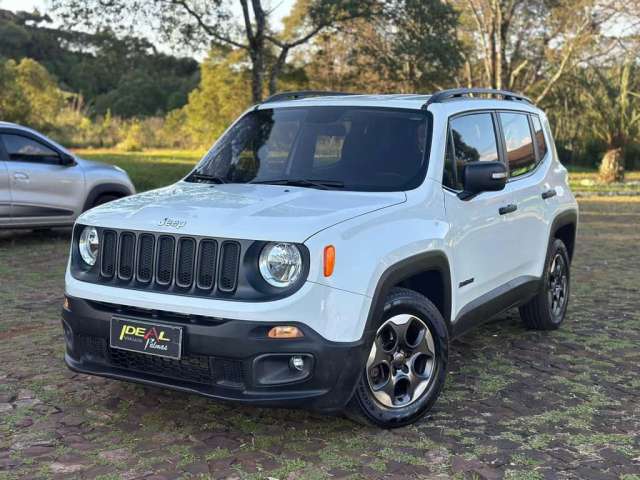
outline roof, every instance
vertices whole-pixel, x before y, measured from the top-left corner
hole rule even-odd
[[[349,94],[341,95],[331,95],[313,96],[296,99],[292,99],[286,98],[282,100],[275,100],[262,103],[257,107],[260,109],[299,106],[340,105],[365,106],[374,106],[398,108],[420,109],[430,97],[430,95],[414,94]]]
[[[437,109],[450,114],[465,110],[486,109],[511,109],[535,112],[540,112],[537,108],[523,97],[515,94],[507,99],[507,92],[494,91],[492,92],[503,98],[486,98],[465,96],[465,89],[439,92],[433,95],[423,94],[343,94],[332,92],[289,92],[274,95],[256,107],[257,109],[280,108],[299,106],[352,106],[398,108],[418,110],[428,107],[429,111]],[[486,94],[493,91],[487,90],[483,90]],[[300,93],[300,98],[295,97]],[[445,95],[451,93],[456,95]]]

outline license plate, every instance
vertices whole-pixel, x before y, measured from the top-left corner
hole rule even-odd
[[[146,354],[153,355],[175,359],[180,359],[182,348],[182,328],[178,327],[130,319],[125,317],[118,317],[114,316],[111,320],[110,331],[110,346],[113,348]]]

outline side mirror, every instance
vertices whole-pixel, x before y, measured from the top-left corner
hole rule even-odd
[[[60,164],[64,166],[73,166],[77,164],[76,160],[75,159],[72,155],[64,153],[61,153],[60,158]]]
[[[458,196],[464,200],[469,199],[482,192],[489,191],[499,191],[505,188],[507,177],[507,170],[505,164],[499,161],[483,162],[480,161],[467,164],[464,169],[463,177],[464,191]]]

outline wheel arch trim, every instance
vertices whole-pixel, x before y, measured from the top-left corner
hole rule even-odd
[[[382,274],[376,285],[365,326],[363,336],[372,335],[377,330],[376,321],[382,313],[386,297],[394,286],[415,275],[431,271],[436,271],[441,275],[443,282],[443,316],[448,328],[451,328],[451,299],[452,295],[451,284],[451,276],[448,258],[444,252],[439,250],[433,250],[408,257],[388,267]]]
[[[545,254],[549,251],[550,246],[555,238],[557,233],[560,229],[570,225],[574,226],[572,242],[574,246],[576,240],[578,224],[578,211],[574,207],[563,211],[556,215],[551,224],[551,225],[547,247]],[[569,252],[570,262],[573,258],[573,256],[575,247],[567,245]]]
[[[104,183],[95,186],[90,190],[86,198],[85,202],[83,206],[83,212],[91,208],[94,203],[101,195],[108,194],[115,194],[125,196],[131,195],[132,192],[125,186],[117,183]]]

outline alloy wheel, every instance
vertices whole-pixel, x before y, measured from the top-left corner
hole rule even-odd
[[[378,329],[366,366],[368,384],[376,400],[387,408],[398,408],[405,407],[415,402],[426,391],[434,376],[435,363],[436,357],[433,336],[424,321],[414,315],[408,314],[401,314],[390,318]]]
[[[564,258],[560,253],[556,253],[551,263],[549,270],[549,276],[548,293],[549,303],[552,315],[556,318],[561,318],[567,305],[568,295],[568,271],[566,262]]]

